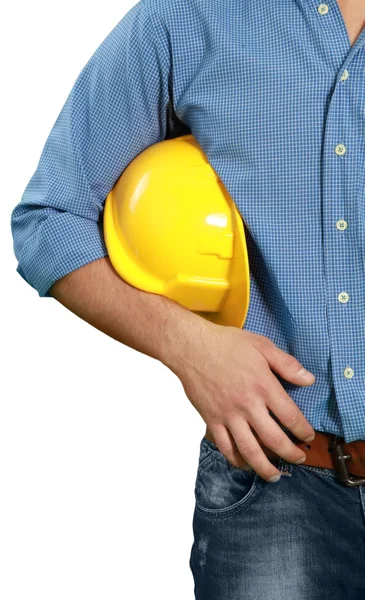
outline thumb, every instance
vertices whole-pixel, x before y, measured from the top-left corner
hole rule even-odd
[[[300,385],[312,385],[315,381],[315,376],[304,368],[302,364],[293,356],[278,348],[272,341],[271,344],[264,344],[265,348],[260,348],[271,368],[287,381]]]

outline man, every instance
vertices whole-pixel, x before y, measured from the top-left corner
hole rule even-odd
[[[197,600],[352,599],[365,598],[364,492],[365,462],[365,332],[364,207],[365,163],[365,5],[363,0],[298,0],[259,2],[252,0],[141,0],[127,13],[99,47],[79,75],[49,135],[36,170],[11,218],[19,274],[44,297],[53,297],[89,323],[124,344],[162,361],[180,378],[186,394],[208,427],[201,443],[195,491],[194,538],[190,561]],[[118,277],[108,259],[101,228],[104,199],[130,161],[148,145],[189,132],[194,135],[240,210],[245,222],[251,274],[250,306],[243,329],[215,325],[164,297],[137,290]]]

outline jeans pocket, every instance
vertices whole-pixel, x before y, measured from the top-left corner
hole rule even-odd
[[[228,516],[238,511],[242,510],[252,502],[263,488],[266,482],[252,469],[243,469],[233,466],[210,440],[204,438],[201,442],[199,460],[194,492],[197,510],[203,514],[216,517],[223,516]]]
[[[210,458],[214,453],[219,452],[218,448],[214,442],[205,437],[203,437],[200,443],[199,454],[198,465],[199,469],[203,462],[205,463],[209,456]]]

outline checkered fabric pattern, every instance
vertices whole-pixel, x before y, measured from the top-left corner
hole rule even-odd
[[[365,190],[365,29],[352,47],[337,0],[321,4],[314,0],[141,0],[129,10],[96,50],[78,76],[46,140],[39,163],[10,219],[19,274],[45,298],[52,283],[66,274],[107,254],[102,231],[103,208],[106,196],[130,161],[148,146],[165,139],[192,132],[236,204],[244,220],[250,262],[251,298],[244,329],[265,335],[316,375],[316,383],[309,387],[292,385],[278,375],[278,379],[315,429],[342,435],[346,442],[365,438],[365,233],[364,222]]]

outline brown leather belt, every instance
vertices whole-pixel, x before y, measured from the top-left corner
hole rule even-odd
[[[308,443],[298,440],[294,443],[306,453],[306,460],[300,465],[305,465],[314,466],[331,469],[335,469],[339,474],[341,482],[349,486],[360,485],[365,484],[365,440],[358,440],[346,443],[342,437],[333,434],[315,430],[315,439]],[[275,452],[263,445],[259,437],[258,440],[263,450],[268,457],[276,460],[280,458]]]

